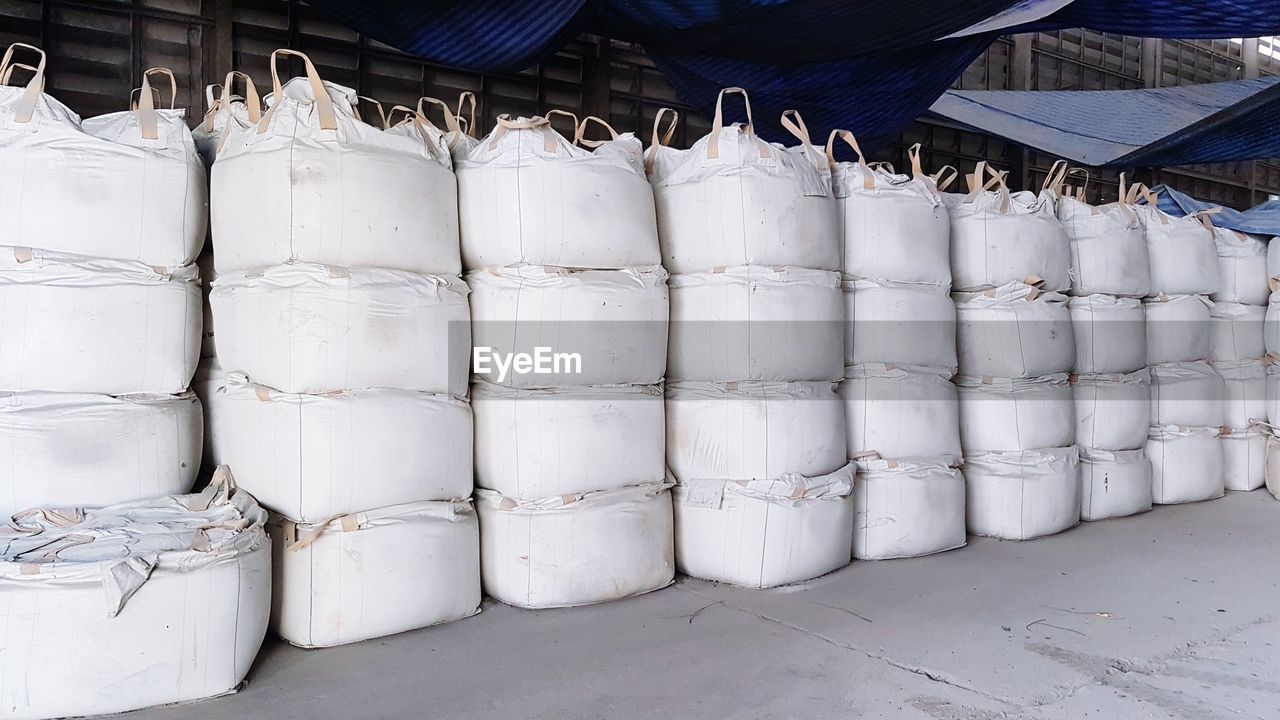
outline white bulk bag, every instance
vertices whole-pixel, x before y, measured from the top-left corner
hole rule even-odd
[[[457,188],[448,151],[439,135],[426,132],[392,133],[362,122],[353,110],[354,90],[321,80],[310,60],[302,53],[281,49],[271,54],[273,92],[267,99],[269,109],[256,124],[242,129],[232,124],[212,170],[212,231],[217,247],[216,261],[219,273],[237,272],[294,260],[344,266],[382,267],[428,274],[455,275],[461,270],[458,230]],[[276,71],[277,59],[284,54],[303,58],[307,78],[295,78],[282,86]]]
[[[835,472],[811,478],[789,472],[775,479],[742,481],[704,480],[677,484],[673,490],[677,568],[682,572],[693,577],[755,588],[773,587],[812,579],[849,564],[853,531],[853,465],[847,464]]]
[[[218,391],[220,460],[235,469],[239,483],[269,509],[300,522],[318,522],[333,515],[421,500],[451,500],[469,497],[472,490],[472,423],[470,405],[454,396],[383,388],[338,391],[319,395],[290,394],[252,383],[241,373],[232,373]]]
[[[665,587],[673,581],[675,568],[671,496],[668,484],[650,484],[589,493],[554,496],[532,501],[520,501],[489,490],[477,489],[476,501],[482,528],[481,545],[483,585],[486,593],[503,602],[524,608],[568,607],[620,599]]]
[[[1211,314],[1211,329],[1212,337],[1210,359],[1214,362],[1230,362],[1259,359],[1266,353],[1264,336],[1266,305],[1246,305],[1237,303],[1217,301],[1213,303]]]
[[[1135,207],[1144,225],[1150,262],[1151,295],[1209,294],[1218,291],[1220,284],[1217,252],[1211,227],[1197,215],[1174,217],[1155,207],[1153,197],[1148,205]]]
[[[1226,418],[1226,386],[1222,375],[1207,363],[1203,362],[1161,364],[1151,368],[1151,403],[1150,425],[1181,425],[1211,427],[1222,427]]]
[[[476,485],[521,500],[662,482],[665,478],[663,393],[660,386],[636,385],[561,387],[542,389],[514,389],[478,380],[472,387],[472,406],[475,418],[475,453]]]
[[[97,507],[144,498],[188,492],[200,467],[202,428],[199,400],[189,392],[178,395],[129,395],[117,397],[103,395],[37,392],[0,393],[0,491],[0,518],[31,507]]]
[[[668,350],[668,377],[672,379],[717,382],[759,380],[798,381],[836,380],[841,376],[844,341],[844,306],[837,273],[792,267],[774,268],[743,266],[718,272],[675,275],[670,278],[671,308],[670,344]]]
[[[1280,358],[1280,290],[1271,293],[1264,320],[1264,346],[1267,353]]]
[[[1213,354],[1214,326],[1211,319],[1212,302],[1202,295],[1182,295],[1162,296],[1142,300],[1146,316],[1146,348],[1148,365],[1206,360]]]
[[[921,368],[863,365],[847,370],[848,378],[840,384],[838,392],[844,403],[848,430],[847,446],[850,457],[873,451],[883,458],[934,457],[957,459],[961,456],[957,391],[947,374]]]
[[[1152,465],[1153,500],[1154,504],[1171,504],[1201,501],[1221,497],[1225,491],[1224,455],[1218,427],[1151,426],[1145,450]]]
[[[628,383],[651,384],[663,379],[666,363],[669,300],[666,271],[660,266],[619,270],[577,270],[547,266],[520,265],[469,272],[473,346],[473,372],[478,377],[509,386],[526,387],[574,386]],[[546,358],[522,373],[512,359],[518,355]],[[572,362],[568,355],[577,355],[577,362]],[[567,354],[557,362],[558,353]],[[504,372],[502,364],[511,362]]]
[[[710,133],[682,151],[661,144],[656,134],[645,158],[656,206],[663,265],[674,274],[693,273],[740,265],[793,266],[835,271],[840,270],[839,237],[828,159],[801,136],[802,146],[794,152],[759,139],[754,133],[747,93],[740,88],[721,90]],[[724,125],[721,101],[726,93],[741,93],[746,104],[747,124]]]
[[[194,372],[200,351],[200,291],[194,265],[166,270],[131,261],[98,259],[25,248],[0,246],[0,388],[17,391],[26,390],[119,394],[140,393],[178,393],[185,390]]]
[[[24,88],[0,85],[0,229],[5,242],[70,253],[174,267],[192,263],[203,244],[206,231],[207,194],[205,174],[182,110],[156,110],[149,77],[157,73],[168,74],[174,95],[177,89],[168,70],[155,68],[145,71],[138,109],[83,120],[57,100],[43,93],[45,54],[32,46],[19,43],[10,46],[0,66],[0,73],[9,67],[13,49],[20,46],[41,54],[37,71]]]
[[[463,263],[469,270],[521,263],[570,267],[619,268],[658,265],[661,261],[652,191],[645,175],[642,143],[632,134],[619,135],[601,121],[613,137],[592,148],[580,147],[553,130],[547,117],[512,119],[503,115],[492,132],[459,157],[456,165]]]
[[[222,85],[213,84],[206,87],[206,99],[209,107],[201,122],[191,131],[194,142],[207,170],[211,168],[222,140],[228,133],[231,126],[243,129],[256,125],[261,119],[261,101],[251,78],[245,72],[229,71]],[[244,96],[235,95],[231,92],[233,83],[236,78],[243,80],[245,88]]]
[[[681,483],[703,480],[769,480],[788,472],[815,478],[833,472],[847,464],[845,411],[831,382],[806,382],[786,383],[768,382],[736,383],[678,382],[666,386],[667,432],[667,466]]]
[[[313,523],[297,523],[273,513],[269,528],[273,542],[272,629],[288,642],[301,647],[325,647],[366,640],[468,617],[479,611],[480,587],[478,523],[470,501],[416,502],[342,515]]]
[[[1236,231],[1214,226],[1213,231],[1218,260],[1220,280],[1218,290],[1210,295],[1214,301],[1259,305],[1266,304],[1270,292],[1267,265],[1267,244],[1264,240]]]
[[[1078,524],[1081,517],[1081,491],[1078,450],[1073,446],[1068,447],[1008,452],[984,452],[966,455],[963,472],[966,479],[968,531],[972,534],[1012,540],[1026,540],[1061,532]]]
[[[924,283],[948,288],[951,284],[949,215],[933,180],[920,170],[919,144],[908,150],[914,168],[911,176],[893,174],[879,167],[874,169],[867,165],[851,134],[845,137],[858,155],[858,162],[838,162],[831,173],[842,243],[842,272],[855,277],[901,282]],[[828,140],[829,152],[831,143],[842,131],[836,131]]]
[[[845,366],[870,363],[903,364],[946,369],[954,372],[957,364],[955,347],[956,317],[955,306],[944,286],[871,280],[845,280],[841,284],[845,301],[846,333]]]
[[[1141,302],[1134,298],[1120,298],[1109,295],[1072,296],[1068,302],[1075,344],[1075,373],[1087,374],[1128,373],[1146,366],[1146,344],[1145,313]]]
[[[1152,470],[1144,448],[1111,451],[1089,448],[1080,448],[1080,477],[1082,489],[1081,517],[1082,521],[1094,521],[1118,517],[1124,517],[1148,511],[1152,508]]]
[[[191,382],[191,391],[198,397],[202,415],[204,432],[201,464],[201,468],[214,468],[225,463],[220,462],[223,443],[221,424],[225,421],[225,412],[222,406],[225,395],[217,391],[225,385],[228,375],[218,365],[216,359],[201,361]]]
[[[1222,404],[1224,408],[1223,424],[1227,429],[1242,430],[1251,427],[1254,423],[1267,421],[1267,366],[1260,360],[1246,360],[1232,363],[1213,363],[1212,368],[1223,378]]]
[[[1151,415],[1151,371],[1144,369],[1128,374],[1092,375],[1072,376],[1071,382],[1075,409],[1076,428],[1075,443],[1082,447],[1114,451],[1140,448],[1145,444]]]
[[[860,560],[875,560],[921,556],[962,547],[966,542],[965,479],[959,470],[944,463],[926,459],[896,460],[870,459],[858,462],[853,494],[854,504],[853,556]]]
[[[965,456],[964,471],[969,534],[1006,539],[1029,539],[1047,536],[1073,527],[1080,522],[1080,464],[1078,451],[1072,446],[1008,452],[980,452]]]
[[[989,190],[971,186],[969,195],[951,210],[951,260],[953,289],[960,292],[979,291],[1004,286],[1012,282],[1043,282],[1043,288],[1054,293],[1070,289],[1070,244],[1056,216],[1056,195],[1046,189],[1038,194],[1025,191],[1010,194],[1002,176],[996,175],[997,190]],[[979,162],[975,175],[981,183],[988,165]]]
[[[5,623],[0,624],[0,703],[6,717],[28,719],[107,714],[234,693],[244,679],[265,636],[270,606],[270,550],[263,524],[267,516],[248,493],[232,491],[224,468],[209,489],[198,495],[164,496],[92,510],[32,510],[0,526],[0,599]]]
[[[252,380],[284,392],[321,393],[340,389],[384,387],[456,394],[465,394],[471,346],[467,286],[457,277],[430,276],[379,268],[348,268],[301,263],[274,266],[247,274],[219,274],[209,298],[219,325],[219,361],[224,369],[245,371]]]
[[[1075,442],[1076,427],[1074,419],[1071,388],[1066,373],[1027,379],[983,378],[960,376],[954,377],[959,399],[961,444],[966,454],[978,451],[1012,451],[1071,445]]]
[[[1035,377],[1070,371],[1074,363],[1074,346],[1073,331],[1066,296],[1058,293],[1043,293],[1036,288],[1019,282],[1011,282],[999,288],[979,293],[954,293],[957,312],[957,351],[959,371],[965,375],[1011,378]]]
[[[1268,433],[1266,445],[1265,474],[1265,484],[1267,489],[1276,499],[1280,501],[1280,438],[1271,433]]]
[[[1073,197],[1060,197],[1057,204],[1057,215],[1070,244],[1071,278],[1071,294],[1081,296],[1100,294],[1124,297],[1141,297],[1150,293],[1150,276],[1148,250],[1143,227],[1133,207],[1125,202],[1094,206]]]
[[[1268,434],[1261,429],[1249,428],[1221,433],[1221,442],[1223,450],[1223,475],[1226,490],[1241,491],[1251,491],[1264,486],[1265,480],[1266,451]]]

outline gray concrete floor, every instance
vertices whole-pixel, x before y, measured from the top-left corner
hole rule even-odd
[[[1058,536],[1022,543],[973,538],[965,549],[923,559],[859,563],[804,585],[768,591],[751,591],[682,578],[673,587],[637,598],[586,608],[530,612],[487,602],[481,615],[464,621],[335,649],[302,651],[269,638],[244,690],[234,696],[178,707],[129,714],[128,718],[271,718],[275,720],[426,718],[515,720],[553,718],[901,718],[946,720],[1179,718],[1190,719],[1280,718],[1280,504],[1263,490],[1205,503],[1160,508],[1140,517],[1086,524]]]

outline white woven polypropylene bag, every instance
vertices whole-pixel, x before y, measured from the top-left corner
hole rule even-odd
[[[1224,456],[1219,427],[1151,426],[1145,449],[1152,465],[1153,504],[1171,504],[1202,501],[1221,497],[1225,491]]]
[[[586,386],[537,389],[509,388],[478,380],[472,387],[472,403],[475,419],[476,485],[521,500],[662,482],[665,478],[663,389],[657,385]]]
[[[1057,214],[1070,244],[1071,268],[1071,294],[1079,296],[1102,294],[1124,297],[1144,297],[1150,291],[1150,273],[1148,251],[1144,230],[1135,210],[1129,204],[1119,203],[1093,206],[1072,197],[1063,197],[1058,199]]]
[[[1270,291],[1267,264],[1267,241],[1236,231],[1215,227],[1213,231],[1218,259],[1220,281],[1218,290],[1210,295],[1215,302],[1230,302],[1251,305],[1266,305]]]
[[[1265,483],[1265,471],[1268,433],[1258,427],[1222,433],[1220,440],[1223,451],[1223,472],[1225,489],[1246,492],[1261,488]]]
[[[1151,368],[1151,425],[1175,425],[1219,427],[1225,425],[1226,411],[1226,387],[1222,376],[1210,364],[1203,362],[1157,364]]]
[[[672,583],[675,567],[671,496],[668,484],[651,484],[589,493],[549,497],[521,502],[490,490],[478,489],[475,496],[480,519],[483,585],[486,593],[504,603],[530,608],[574,606],[614,600],[662,588]]]
[[[793,266],[835,271],[840,269],[839,236],[828,161],[819,150],[806,143],[794,151],[762,141],[754,134],[748,102],[746,124],[724,124],[721,104],[725,93],[747,94],[741,88],[728,88],[720,93],[710,133],[684,151],[656,144],[648,152],[649,179],[653,187],[663,265],[674,274],[693,273],[740,265]]]
[[[104,395],[31,391],[19,393],[0,392],[0,455],[7,459],[0,465],[0,516],[7,517],[31,507],[96,507],[150,497],[188,492],[200,467],[202,425],[199,401],[189,392],[178,395],[131,395],[116,397]]]
[[[266,632],[271,599],[270,544],[262,527],[267,515],[248,493],[233,491],[224,467],[201,494],[163,496],[95,509],[36,509],[0,524],[0,600],[5,620],[0,629],[0,705],[8,717],[26,720],[117,713],[151,706],[199,700],[236,691],[248,672]]]
[[[972,534],[1015,540],[1031,539],[1064,531],[1079,523],[1081,515],[1081,489],[1077,448],[1069,447],[1009,452],[984,452],[966,455],[963,472],[966,479],[968,531]]]
[[[1129,374],[1091,375],[1072,376],[1071,383],[1075,408],[1076,430],[1076,443],[1081,446],[1102,450],[1128,450],[1142,447],[1146,441],[1151,413],[1151,373],[1146,368]]]
[[[956,319],[955,304],[943,286],[870,280],[844,280],[842,284],[846,314],[846,344],[844,361],[846,366],[870,363],[899,364],[944,368],[954,372],[957,364],[955,347]]]
[[[1082,491],[1081,520],[1094,521],[1137,514],[1150,510],[1152,506],[1152,469],[1144,448],[1112,451],[1081,447],[1080,452],[1080,471]]]
[[[1051,191],[1010,193],[1001,180],[997,190],[976,190],[951,209],[951,257],[953,290],[968,292],[1000,287],[1012,282],[1042,281],[1044,290],[1062,293],[1070,288],[1070,244],[1056,215],[1057,196]],[[977,171],[980,177],[984,171],[981,165]]]
[[[667,375],[671,379],[721,382],[763,380],[767,381],[836,380],[841,376],[844,344],[844,305],[837,273],[792,267],[782,268],[743,266],[718,272],[675,275],[670,278],[671,320]]]
[[[1074,336],[1066,296],[1058,293],[1044,293],[1029,285],[1015,282],[979,293],[954,293],[957,312],[957,351],[959,371],[965,375],[1011,378],[1029,378],[1070,371],[1074,364]]]
[[[1145,312],[1141,302],[1134,298],[1119,298],[1109,295],[1072,296],[1068,302],[1075,343],[1075,373],[1125,373],[1137,370],[1146,365],[1146,343]]]
[[[220,327],[218,353],[223,368],[243,371],[255,382],[290,393],[321,393],[335,390],[383,387],[457,394],[465,394],[471,345],[467,286],[457,277],[429,276],[378,268],[347,268],[310,264],[277,265],[247,274],[219,274],[209,298]]]
[[[883,458],[936,457],[955,459],[961,456],[957,392],[949,373],[922,368],[865,365],[847,369],[848,378],[841,383],[838,392],[844,403],[848,429],[847,447],[851,457],[873,451]]]
[[[1145,299],[1147,364],[1154,365],[1166,363],[1208,360],[1212,354],[1214,331],[1210,311],[1212,304],[1204,295],[1173,295]]]
[[[520,263],[585,268],[620,268],[658,265],[661,261],[652,191],[645,175],[642,143],[632,134],[617,135],[593,148],[577,146],[552,129],[547,117],[509,119],[501,116],[492,132],[456,158],[463,261],[469,270]]]
[[[271,57],[274,92],[266,98],[269,108],[257,124],[244,128],[232,123],[212,170],[212,232],[217,241],[216,261],[219,273],[238,272],[293,260],[334,265],[390,268],[426,274],[454,275],[460,272],[457,190],[448,149],[438,133],[391,133],[362,122],[353,109],[355,90],[321,80],[307,56],[290,50],[277,50]],[[308,75],[281,84],[276,69],[278,55],[301,56]]]
[[[1265,353],[1265,318],[1267,310],[1266,306],[1252,305],[1219,301],[1213,303],[1211,314],[1212,340],[1210,358],[1213,362],[1231,362],[1262,358]]]
[[[944,462],[928,459],[891,460],[869,459],[858,461],[854,493],[854,513],[853,556],[861,561],[920,556],[962,547],[966,543],[965,506],[965,480],[959,470]]]
[[[654,384],[663,378],[667,359],[669,302],[666,271],[660,267],[613,270],[577,270],[547,266],[519,265],[471,272],[466,277],[472,291],[470,296],[473,350],[472,369],[477,377],[513,387],[540,387],[618,384]],[[502,361],[519,355],[536,357],[540,347],[548,358],[541,369],[522,373],[514,363],[503,373]],[[555,362],[555,352],[578,356],[576,361]]]
[[[1152,295],[1210,294],[1219,291],[1220,281],[1217,252],[1213,232],[1198,216],[1174,217],[1152,206],[1135,206],[1143,223],[1149,252]]]
[[[1075,442],[1076,428],[1073,411],[1072,392],[1066,373],[1029,379],[981,378],[962,376],[954,378],[959,398],[961,443],[966,455],[978,451],[1008,451],[1067,446]]]
[[[834,382],[805,382],[787,383],[767,382],[735,383],[677,382],[666,385],[667,465],[679,481],[714,480],[768,480],[788,472],[816,478],[835,471],[847,463],[844,407],[836,396]]]
[[[850,561],[853,532],[853,466],[849,463],[835,472],[815,478],[790,473],[774,479],[743,481],[706,480],[677,484],[673,491],[677,568],[690,576],[749,587],[762,588],[804,581],[845,566]]]
[[[206,234],[207,195],[205,174],[182,109],[156,110],[149,78],[166,70],[154,67],[144,74],[138,109],[83,120],[55,98],[43,93],[45,54],[30,45],[15,44],[9,48],[23,47],[39,54],[38,68],[25,87],[0,86],[0,227],[5,243],[38,247],[53,251],[141,262],[157,266],[174,267],[191,263],[199,252]]]
[[[285,640],[301,647],[325,647],[374,638],[468,617],[478,612],[481,597],[477,516],[469,501],[452,502],[415,502],[343,515],[315,523],[296,523],[273,513],[270,525],[274,579],[272,597],[272,629]]]
[[[1213,363],[1212,368],[1223,378],[1223,387],[1222,404],[1224,408],[1223,423],[1225,427],[1236,431],[1248,429],[1256,422],[1267,421],[1267,366],[1260,360],[1246,360],[1237,362]]]
[[[132,261],[98,259],[26,248],[0,247],[0,388],[17,391],[32,390],[118,394],[145,393],[172,394],[185,390],[194,372],[200,351],[200,291],[194,265],[167,270]]]

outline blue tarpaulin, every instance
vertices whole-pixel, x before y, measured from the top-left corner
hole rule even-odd
[[[1009,139],[1029,147],[1091,166],[1139,167],[1220,162],[1280,156],[1280,133],[1266,131],[1280,112],[1280,78],[1272,78],[1139,90],[1101,91],[947,91],[930,107],[933,113],[975,129]]]
[[[1222,207],[1220,211],[1209,216],[1210,221],[1217,226],[1248,233],[1269,236],[1280,236],[1280,201],[1269,201],[1244,211],[1238,211],[1230,208]],[[1157,194],[1158,206],[1164,211],[1176,216],[1183,216],[1199,211],[1219,207],[1218,205],[1198,200],[1165,185],[1159,185],[1152,189]]]
[[[967,0],[940,4],[937,0],[521,0],[310,0],[309,5],[369,36],[433,62],[484,71],[522,69],[557,50],[569,39],[586,31],[641,44],[686,102],[708,114],[718,88],[735,85],[752,90],[762,135],[776,140],[787,137],[775,120],[787,108],[805,109],[816,135],[837,126],[853,130],[872,147],[895,136],[942,93],[998,32],[1015,32],[1085,26],[1098,30],[1156,37],[1234,37],[1280,34],[1280,0],[1076,0],[1063,6],[1061,0]],[[1193,149],[1167,137],[1167,157]],[[944,39],[968,31],[976,34]]]

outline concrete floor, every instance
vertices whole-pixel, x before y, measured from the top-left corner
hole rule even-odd
[[[1020,543],[974,538],[965,549],[923,559],[860,563],[801,586],[755,592],[682,578],[672,588],[637,598],[587,608],[530,612],[487,602],[481,614],[465,621],[340,648],[304,652],[269,638],[245,689],[231,697],[128,715],[136,719],[265,718],[276,720],[427,718],[516,720],[554,718],[857,718],[1077,720],[1280,718],[1280,504],[1263,490],[1192,505],[1160,508],[1140,517],[1087,524],[1055,537]]]

